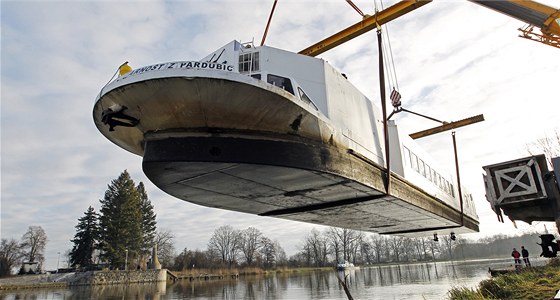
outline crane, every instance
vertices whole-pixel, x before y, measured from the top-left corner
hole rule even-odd
[[[534,1],[519,0],[499,1],[487,1],[469,0],[480,5],[494,10],[527,23],[526,27],[518,28],[521,32],[521,37],[540,42],[551,46],[560,48],[560,10]],[[535,28],[540,28],[540,34]]]
[[[551,46],[560,48],[560,10],[534,1],[526,0],[498,0],[488,1],[468,0],[470,1],[528,23],[525,27],[518,29],[522,32],[521,37],[537,41]],[[407,0],[400,1],[393,5],[370,16],[366,15],[362,20],[298,52],[309,56],[316,56],[371,30],[391,21],[433,1],[431,0]],[[540,28],[541,32],[536,31],[536,28]]]

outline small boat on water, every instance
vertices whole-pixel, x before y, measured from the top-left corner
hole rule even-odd
[[[391,171],[387,177],[383,119],[380,109],[351,83],[348,78],[322,59],[299,54],[267,46],[258,46],[232,41],[198,61],[180,61],[160,63],[122,72],[121,76],[104,86],[95,100],[93,118],[98,129],[107,139],[126,150],[143,157],[142,167],[145,174],[160,189],[182,200],[205,206],[259,215],[386,234],[413,236],[478,232],[478,221],[472,196],[463,188],[463,203],[459,199],[457,186],[449,175],[407,135],[400,132],[393,121],[387,122]],[[392,182],[387,191],[387,178]]]
[[[341,271],[355,269],[359,269],[359,266],[355,266],[353,263],[347,261],[343,261],[345,262],[338,263],[336,267],[337,270]]]

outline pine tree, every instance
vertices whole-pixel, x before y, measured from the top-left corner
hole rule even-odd
[[[156,214],[154,213],[153,206],[148,198],[148,196],[143,183],[141,181],[137,187],[138,192],[140,196],[142,217],[142,223],[143,239],[142,248],[145,254],[151,253],[151,250],[154,245],[156,232]]]
[[[143,234],[142,230],[143,224],[143,217],[141,209],[141,197],[133,181],[126,170],[117,179],[112,181],[105,193],[104,199],[100,200],[101,204],[100,216],[101,240],[102,258],[109,262],[112,267],[123,267],[125,263],[125,257],[127,257],[129,262],[133,261],[138,258],[141,253],[142,248]]]
[[[96,244],[99,239],[99,231],[98,216],[93,207],[90,206],[84,214],[84,216],[78,219],[78,223],[75,227],[77,230],[73,240],[71,240],[74,244],[73,248],[70,253],[70,262],[72,266],[90,267],[93,263],[93,254],[96,248]]]

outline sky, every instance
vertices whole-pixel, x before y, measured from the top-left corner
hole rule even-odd
[[[133,68],[169,61],[200,59],[232,40],[260,43],[273,0],[153,1],[2,1],[1,6],[1,150],[0,154],[1,174],[0,233],[2,238],[21,238],[30,225],[42,226],[48,237],[45,267],[51,269],[64,264],[65,257],[57,255],[71,249],[77,221],[91,205],[97,210],[109,183],[126,169],[136,183],[144,182],[157,216],[158,228],[171,231],[175,236],[175,249],[205,249],[213,231],[224,224],[239,229],[254,227],[273,240],[278,240],[289,256],[294,254],[312,228],[322,230],[327,227],[202,207],[179,200],[161,191],[150,182],[141,170],[141,158],[120,148],[104,138],[94,125],[92,114],[95,97],[122,63],[128,60]],[[554,228],[552,223],[517,223],[517,228],[508,220],[500,224],[485,198],[482,166],[528,156],[527,145],[560,129],[558,92],[560,67],[560,49],[517,37],[522,22],[469,2],[457,1],[435,1],[391,22],[385,30],[389,35],[396,76],[404,108],[446,121],[455,121],[483,113],[486,121],[456,130],[462,183],[472,192],[480,220],[480,232],[463,236],[472,239],[497,234],[516,234]],[[296,52],[360,20],[360,16],[344,0],[313,1],[279,0],[266,41],[266,45]],[[372,31],[319,56],[347,75],[350,81],[379,106],[378,59],[376,34]],[[447,132],[419,140],[420,144],[451,172],[454,168],[451,133]],[[399,126],[410,134],[439,124],[402,112],[395,117]],[[375,11],[373,1],[354,1],[366,14]],[[555,0],[539,1],[557,7]]]

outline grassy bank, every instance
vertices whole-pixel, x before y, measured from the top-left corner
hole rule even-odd
[[[225,275],[230,275],[234,274],[243,275],[261,275],[279,273],[285,273],[302,272],[322,270],[332,271],[334,269],[331,267],[315,268],[310,267],[300,268],[290,268],[285,267],[285,268],[266,269],[258,268],[231,268],[199,269],[179,271],[171,271],[179,276],[196,276],[204,274]]]
[[[462,287],[456,287],[449,291],[449,299],[454,300],[472,300],[495,299],[553,299],[556,293],[556,290],[560,289],[560,259],[557,258],[550,261],[546,266],[529,268],[520,271],[502,275],[480,282],[478,288],[473,289]]]

